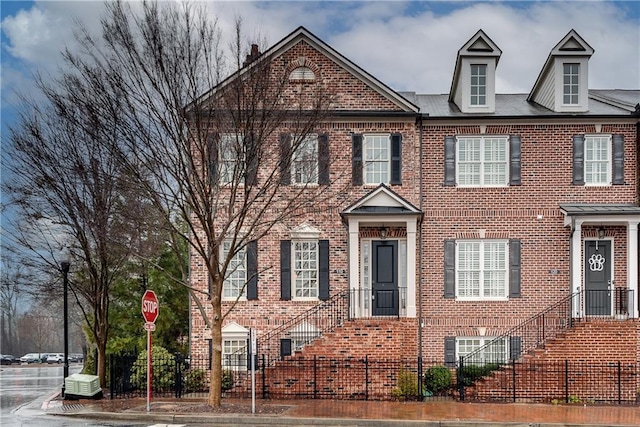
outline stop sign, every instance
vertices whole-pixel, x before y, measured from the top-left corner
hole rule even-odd
[[[146,290],[142,298],[142,313],[144,318],[147,323],[155,323],[158,316],[158,301],[155,293],[151,290]]]

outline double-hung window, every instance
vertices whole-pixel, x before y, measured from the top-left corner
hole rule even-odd
[[[390,134],[352,134],[352,181],[353,185],[376,185],[381,184],[402,185],[402,133],[392,133]]]
[[[222,346],[222,364],[224,369],[229,370],[238,370],[243,371],[247,369],[247,339],[223,339]]]
[[[505,136],[466,136],[457,138],[457,182],[459,186],[467,186],[471,187],[486,186],[507,186],[509,177],[509,139]]]
[[[291,172],[292,172],[291,181],[294,184],[318,184],[318,136],[314,134],[315,135],[309,135],[300,142],[293,154]]]
[[[364,135],[363,145],[364,167],[364,184],[371,184],[388,183],[390,179],[391,159],[391,151],[390,136],[387,134],[374,134],[370,135]]]
[[[586,185],[609,185],[611,182],[611,135],[585,135],[584,158],[584,179]]]
[[[244,288],[247,282],[247,255],[246,250],[243,248],[238,250],[232,257],[228,265],[223,284],[223,289],[222,296],[224,300],[234,300],[240,298],[245,297]],[[221,259],[223,263],[228,257],[231,246],[231,242],[225,240],[222,245]]]
[[[243,160],[243,136],[236,134],[224,134],[220,136],[220,184],[229,184],[234,182],[234,178],[239,175]]]
[[[317,299],[319,294],[319,265],[318,240],[303,241],[294,240],[292,243],[292,275],[293,295],[295,299]]]
[[[565,63],[563,66],[563,105],[579,105],[579,79],[580,65],[576,63]]]
[[[509,355],[507,342],[507,338],[495,340],[495,337],[458,337],[456,340],[456,351],[457,359],[470,355],[471,359],[465,359],[465,365],[475,364],[504,363],[508,360]],[[481,349],[480,353],[474,353]]]
[[[470,84],[470,106],[485,106],[487,102],[486,96],[487,96],[487,64],[472,64],[470,74],[471,81]]]
[[[470,240],[470,241],[457,241],[456,258],[456,290],[458,299],[507,299],[509,289],[508,274],[509,263],[508,242],[497,240]]]

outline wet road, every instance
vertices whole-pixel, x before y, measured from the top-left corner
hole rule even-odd
[[[42,365],[19,365],[1,366],[0,371],[0,426],[5,427],[40,427],[44,425],[48,427],[107,426],[113,426],[121,424],[91,422],[44,415],[41,411],[29,410],[29,408],[39,409],[44,399],[61,389],[63,376],[63,365]],[[80,372],[82,365],[78,364],[71,364],[69,368],[69,375]]]

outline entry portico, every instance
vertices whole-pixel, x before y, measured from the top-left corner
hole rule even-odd
[[[559,206],[565,217],[563,226],[571,228],[570,252],[571,256],[571,293],[584,296],[573,306],[573,317],[579,317],[594,315],[622,315],[634,318],[639,318],[638,303],[638,225],[640,221],[640,207],[633,205],[603,204],[568,204]],[[607,227],[625,226],[626,230],[626,254],[615,254],[613,237],[607,237]],[[626,259],[626,286],[615,287],[613,264],[616,260]],[[597,235],[589,237],[582,231],[588,227],[597,229]],[[607,295],[607,299],[603,301],[597,294]],[[627,290],[624,292],[612,292],[617,289]],[[592,302],[588,301],[590,293]],[[594,287],[589,289],[592,282]]]
[[[418,234],[418,225],[423,215],[420,210],[382,183],[376,188],[342,212],[343,221],[348,225],[348,243],[350,310],[352,316],[358,318],[376,316],[394,316],[415,318],[417,313],[416,291]]]

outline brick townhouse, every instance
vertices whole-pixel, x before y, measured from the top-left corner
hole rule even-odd
[[[243,349],[251,327],[257,331],[258,340],[280,327],[280,357],[296,353],[389,358],[422,356],[429,360],[450,363],[563,299],[570,298],[573,319],[617,319],[631,325],[615,355],[635,361],[640,359],[640,329],[638,325],[639,201],[638,140],[640,116],[640,90],[588,89],[589,60],[595,50],[572,29],[552,48],[528,94],[496,94],[495,87],[502,50],[481,29],[460,48],[452,72],[450,93],[433,95],[394,91],[301,26],[265,52],[275,68],[287,70],[291,86],[321,80],[335,97],[331,117],[315,132],[319,162],[330,162],[311,178],[314,185],[327,185],[332,199],[312,208],[305,217],[285,221],[239,256],[240,274],[228,279],[230,285],[258,269],[264,272],[249,282],[223,328],[223,355]],[[291,320],[332,300],[342,294],[349,310],[339,337],[311,318],[296,323]],[[193,307],[190,341],[192,354],[207,355],[210,333]],[[496,350],[506,358],[518,356],[522,343],[519,338],[508,340]],[[192,285],[206,290],[201,263],[192,255]],[[284,170],[291,186],[303,178]],[[227,305],[237,298],[229,292]],[[508,55],[523,55],[527,52],[504,52]],[[286,145],[286,137],[272,143]]]

